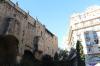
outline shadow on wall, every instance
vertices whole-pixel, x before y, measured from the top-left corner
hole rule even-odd
[[[25,49],[24,54],[22,57],[20,64],[20,66],[41,66],[41,61],[37,60],[34,55],[33,53],[28,50],[26,50]]]
[[[18,51],[18,45],[19,41],[18,40],[15,36],[11,35],[0,35],[0,63],[1,65],[4,64],[2,65],[7,64],[5,65],[10,64],[16,64],[16,58]]]
[[[22,60],[21,58],[19,65],[17,62],[18,46],[19,41],[18,40],[15,36],[11,35],[0,35],[0,66],[41,66],[41,62],[35,58],[33,53],[28,50],[26,50],[24,51],[24,55],[22,56]]]

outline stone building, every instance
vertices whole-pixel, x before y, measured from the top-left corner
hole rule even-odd
[[[71,16],[70,21],[70,26],[68,38],[68,44],[70,48],[73,47],[74,47],[75,49],[76,45],[77,40],[80,40],[83,46],[83,48],[85,56],[85,62],[86,66],[93,66],[98,63],[100,63],[100,41],[99,43],[100,39],[100,6],[98,6],[94,5],[96,6],[92,6],[86,9],[84,12],[80,13],[76,13]]]
[[[26,52],[27,50],[32,53],[34,54],[34,51],[36,56],[39,60],[43,55],[47,54],[53,57],[58,48],[57,37],[52,33],[43,25],[36,19],[32,18],[29,14],[30,13],[27,13],[20,8],[19,8],[18,4],[15,4],[9,0],[5,0],[5,2],[0,2],[0,35],[10,35],[16,37],[16,40],[17,38],[19,42],[17,50],[18,50],[17,55],[17,56],[21,56],[25,54],[25,50]]]
[[[57,43],[58,41],[57,41],[57,37],[52,33],[49,30],[37,20],[36,20],[36,29],[35,29],[36,31],[35,32],[36,32],[36,39],[38,37],[39,40],[38,40],[38,52],[37,52],[36,57],[38,57],[39,58],[40,57],[40,54],[43,54],[41,56],[42,56],[44,55],[47,54],[47,55],[50,55],[51,57],[54,57],[54,56],[57,50],[58,50],[58,45],[57,45],[58,43]],[[35,43],[36,43],[36,42]],[[35,45],[35,44],[34,44]],[[38,56],[39,56],[39,57]]]

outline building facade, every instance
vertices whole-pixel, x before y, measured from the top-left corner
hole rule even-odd
[[[34,54],[34,50],[36,52],[35,54],[38,59],[40,59],[43,55],[47,54],[53,57],[56,52],[58,48],[58,44],[57,41],[58,43],[57,39],[58,40],[56,36],[52,33],[43,25],[36,19],[35,19],[28,14],[30,13],[27,13],[20,8],[19,8],[18,4],[15,4],[9,0],[5,0],[5,2],[1,2],[0,5],[0,35],[11,35],[15,36],[18,40],[19,41],[18,48],[18,54],[16,55],[21,56],[24,54],[25,50],[27,50]]]
[[[77,40],[80,40],[83,46],[83,48],[85,56],[85,62],[86,66],[94,66],[98,63],[100,63],[100,41],[99,43],[100,39],[100,6],[95,6],[97,5],[93,6],[92,6],[86,9],[84,12],[80,13],[73,14],[70,19],[70,26],[69,33],[67,41],[68,41],[68,44],[70,48],[73,47],[74,47],[75,49],[76,45]]]

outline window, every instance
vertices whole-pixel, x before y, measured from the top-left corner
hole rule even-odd
[[[99,18],[95,20],[97,21],[95,22],[100,22],[100,18]]]
[[[98,44],[98,39],[96,31],[94,31],[93,34],[94,43],[97,44]]]
[[[90,41],[89,32],[87,32],[86,31],[85,36],[86,41]]]
[[[97,38],[97,34],[94,30],[93,33],[93,38]]]
[[[91,47],[88,47],[88,52],[91,52],[92,51]]]
[[[98,47],[98,48],[100,52],[100,47]]]
[[[98,42],[99,44],[98,39],[94,39],[95,44],[98,44]]]

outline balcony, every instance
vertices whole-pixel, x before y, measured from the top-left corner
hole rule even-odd
[[[99,54],[100,52],[100,44],[95,44],[91,46],[87,46],[86,48],[87,50],[87,54]]]

